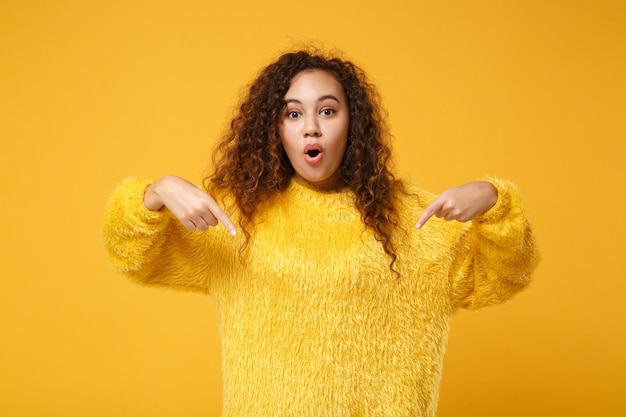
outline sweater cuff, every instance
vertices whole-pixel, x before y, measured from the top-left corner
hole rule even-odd
[[[478,223],[497,223],[506,217],[511,209],[512,199],[511,191],[517,187],[512,182],[489,175],[482,178],[480,180],[489,182],[495,186],[497,190],[498,196],[497,200],[494,206],[481,215],[475,217],[474,221]]]
[[[131,177],[124,180],[119,186],[116,193],[122,202],[122,206],[126,212],[132,216],[141,223],[149,225],[156,225],[161,223],[167,221],[167,210],[155,211],[150,210],[145,207],[143,200],[146,188],[154,182],[153,180],[147,180]]]

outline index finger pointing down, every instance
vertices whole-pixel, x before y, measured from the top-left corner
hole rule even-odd
[[[228,216],[221,208],[216,202],[212,201],[210,204],[210,211],[218,220],[228,231],[232,236],[236,235],[236,229],[234,225]]]
[[[441,209],[442,205],[441,201],[440,203],[437,199],[434,201],[426,208],[416,224],[416,228],[419,229],[439,210]]]

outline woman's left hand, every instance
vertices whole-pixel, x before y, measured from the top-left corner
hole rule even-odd
[[[416,226],[419,230],[433,215],[448,220],[456,220],[462,222],[467,222],[475,217],[484,213],[496,204],[498,196],[497,190],[492,183],[484,181],[476,181],[449,189],[440,194],[425,210],[418,221]]]

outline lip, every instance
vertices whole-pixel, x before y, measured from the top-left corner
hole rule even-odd
[[[315,143],[311,143],[306,145],[303,152],[306,162],[312,165],[318,164],[322,160],[323,156],[323,151],[320,145]],[[317,155],[313,156],[309,155],[309,151],[318,151]]]

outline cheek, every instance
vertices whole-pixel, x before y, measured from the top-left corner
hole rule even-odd
[[[349,135],[348,129],[346,125],[342,125],[337,131],[337,141],[336,145],[338,149],[342,149],[344,152],[347,147],[348,139],[348,133]]]
[[[290,145],[289,141],[286,140],[282,138],[281,139],[282,148],[287,157],[290,161],[293,161],[294,156],[296,152],[292,146]]]
[[[340,138],[342,138],[347,141],[347,138],[349,134],[349,129],[350,125],[349,122],[349,118],[343,118],[335,127],[336,136]]]
[[[287,151],[292,148],[292,146],[295,142],[293,138],[294,136],[293,129],[289,129],[288,127],[283,127],[279,128],[279,134],[281,142],[283,146]]]

